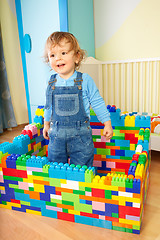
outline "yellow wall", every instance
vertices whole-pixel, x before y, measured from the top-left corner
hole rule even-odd
[[[10,90],[13,106],[17,124],[27,123],[28,121],[28,116],[26,99],[24,82],[21,57],[18,32],[17,19],[15,14],[14,1],[1,0],[0,3],[0,18],[3,44],[4,54],[8,79]],[[10,5],[7,3],[10,2]]]
[[[102,61],[117,60],[131,59],[144,58],[151,58],[160,56],[160,33],[159,29],[160,17],[160,0],[141,0],[131,13],[125,20],[116,32],[112,35],[110,39],[101,46],[96,48],[96,58]],[[109,7],[109,1],[105,1],[105,6],[101,6],[102,8]],[[103,31],[107,31],[107,30],[103,21]],[[98,14],[102,14],[101,13],[100,9]]]

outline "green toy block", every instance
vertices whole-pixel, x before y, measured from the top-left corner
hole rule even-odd
[[[93,171],[88,169],[85,171],[85,182],[88,183],[92,183],[93,177],[94,179]]]
[[[38,172],[33,171],[32,174],[32,175],[37,176],[45,177],[49,177],[49,174],[48,173]]]
[[[62,200],[62,204],[67,205],[74,206],[74,203],[70,201],[68,201]]]
[[[49,178],[50,186],[59,187],[61,187],[61,184],[60,179],[53,178]]]
[[[19,202],[23,205],[30,206],[30,202],[22,201]]]
[[[97,154],[100,155],[111,155],[110,152],[112,151],[109,149],[97,148]]]
[[[105,190],[105,198],[108,199],[112,199],[112,197],[111,190]]]
[[[23,182],[23,178],[15,177],[9,176],[5,176],[4,174],[3,178],[6,180],[17,181]]]
[[[47,175],[49,171],[50,165],[45,164],[43,167],[43,173],[47,173]],[[50,175],[48,175],[48,176],[49,176]]]
[[[85,186],[85,191],[90,192],[92,192],[92,188],[86,187]]]
[[[48,201],[45,202],[47,206],[48,205],[49,206],[57,207],[57,203],[49,202]],[[62,201],[63,202],[63,201]],[[62,204],[63,204],[63,203]]]
[[[9,184],[9,188],[18,189],[19,189],[19,186],[15,184]]]
[[[115,230],[119,231],[126,232],[126,228],[116,226],[112,226],[112,229]]]
[[[61,210],[65,213],[68,213],[68,209],[63,209]]]
[[[20,189],[14,189],[14,192],[23,193],[24,193],[24,190]]]
[[[126,232],[131,233],[133,232],[133,230],[128,228],[126,228]]]
[[[133,188],[133,179],[131,179],[127,178],[125,182],[125,187],[128,188]]]
[[[75,190],[73,190],[73,194],[84,195],[85,195],[85,191]]]
[[[119,214],[117,213],[112,213],[112,217],[117,218],[119,218]]]

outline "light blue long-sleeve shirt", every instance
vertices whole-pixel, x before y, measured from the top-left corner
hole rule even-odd
[[[98,90],[94,81],[87,73],[83,73],[82,78],[83,79],[82,86],[82,90],[83,102],[86,113],[89,118],[90,118],[90,105],[96,114],[100,122],[104,123],[105,122],[110,120],[110,115],[105,105],[105,103],[103,99],[100,95],[99,90]],[[74,79],[75,79],[77,75],[77,71],[75,71],[73,75],[68,79],[67,80],[62,78],[57,74],[56,78],[57,80],[55,86],[74,86]],[[46,121],[50,121],[52,113],[52,107],[51,105],[50,109],[45,109],[44,114],[44,120]]]

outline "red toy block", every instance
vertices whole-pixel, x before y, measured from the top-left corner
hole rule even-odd
[[[75,222],[75,219],[73,214],[66,213],[62,212],[57,212],[57,218],[63,220],[74,222]]]
[[[105,198],[105,190],[101,189],[96,189],[92,188],[92,196],[95,197],[101,198]]]
[[[99,219],[99,215],[95,214],[88,213],[82,212],[79,213],[81,214],[79,215],[84,216],[92,218],[96,218]]]

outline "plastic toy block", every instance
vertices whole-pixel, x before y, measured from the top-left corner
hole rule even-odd
[[[139,156],[138,163],[141,164],[145,165],[147,159],[146,155],[142,154]]]
[[[137,178],[142,178],[143,180],[143,176],[144,172],[143,174],[144,166],[143,164],[138,164],[136,169],[135,176]]]
[[[113,177],[111,183],[112,186],[125,187],[125,178],[119,177]]]
[[[87,183],[91,183],[92,182],[95,175],[95,169],[93,168],[91,169],[87,169],[85,172],[85,182]]]
[[[21,155],[17,154],[11,154],[11,155],[7,157],[6,162],[7,169],[8,168],[12,168],[16,169],[16,164],[17,158]]]
[[[144,117],[146,116],[136,116],[135,121],[135,127],[150,128],[151,128],[151,117],[149,116]]]
[[[134,116],[129,116],[129,115],[125,117],[125,126],[134,127],[135,127],[135,116],[133,115]]]
[[[50,163],[49,173],[49,177],[54,178],[58,178],[60,177],[62,179],[67,179],[67,170],[68,164],[66,165],[62,163],[59,163],[59,164],[56,162],[52,163]]]
[[[25,126],[24,130],[30,130],[32,132],[32,136],[35,136],[37,133],[37,129],[36,125],[32,124]]]
[[[85,224],[93,226],[93,218],[82,216],[75,215],[75,222],[78,223]]]
[[[129,170],[128,171],[128,175],[133,175],[135,178],[135,174],[136,166],[130,166]]]
[[[44,124],[44,121],[42,116],[37,116],[37,114],[34,118],[34,122],[36,123],[40,123],[41,125]]]

